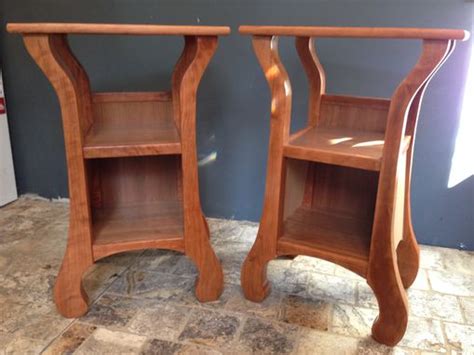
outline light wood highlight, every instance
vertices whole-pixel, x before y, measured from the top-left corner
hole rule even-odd
[[[246,299],[260,302],[268,295],[270,288],[266,275],[266,268],[269,261],[281,255],[307,255],[324,259],[342,266],[364,277],[374,292],[379,305],[379,315],[373,325],[372,336],[381,343],[393,346],[400,341],[406,330],[408,319],[408,303],[405,291],[415,280],[419,264],[419,251],[412,225],[410,211],[410,184],[413,150],[417,120],[423,93],[429,81],[454,49],[454,40],[465,40],[469,34],[460,30],[386,28],[283,27],[262,26],[241,26],[239,32],[253,35],[254,49],[271,90],[271,128],[264,207],[256,240],[242,267],[241,283]],[[413,69],[400,84],[391,98],[372,98],[326,94],[325,89],[325,75],[314,46],[312,37],[349,37],[423,39],[423,47],[421,57]],[[280,35],[296,36],[295,46],[309,81],[308,123],[306,127],[290,135],[291,89],[289,78],[278,56],[277,42]]]
[[[197,166],[196,137],[196,96],[200,80],[217,47],[217,35],[230,32],[227,27],[68,24],[9,24],[8,31],[22,33],[27,50],[52,84],[59,99],[63,123],[69,182],[70,206],[70,222],[67,248],[54,290],[55,302],[59,312],[66,317],[80,317],[88,311],[88,298],[82,286],[82,276],[95,261],[110,255],[131,250],[154,248],[168,249],[182,252],[194,261],[199,272],[196,282],[196,296],[201,302],[217,300],[223,290],[223,274],[221,265],[210,244],[208,226],[200,205]],[[65,33],[100,34],[185,35],[185,44],[182,56],[175,68],[170,90],[166,92],[120,92],[92,93],[87,74],[70,50]]]

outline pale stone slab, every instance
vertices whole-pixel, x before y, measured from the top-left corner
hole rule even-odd
[[[139,308],[136,314],[130,322],[127,328],[129,332],[137,334],[165,340],[173,340],[177,339],[185,324],[191,311],[189,308],[177,306],[175,305],[165,304],[156,307],[152,309],[148,308]]]
[[[362,277],[355,273],[341,266],[337,265],[335,265],[335,270],[334,274],[337,276],[354,280],[361,282],[365,282],[365,281]]]
[[[298,270],[302,272],[309,272],[322,273],[326,274],[333,275],[336,268],[335,264],[329,262],[324,260],[312,257],[306,256],[298,256],[291,262],[290,267]]]
[[[316,299],[328,300],[332,302],[340,302],[354,305],[356,301],[356,281],[342,278],[341,277],[314,273],[309,275],[307,294],[309,298]]]
[[[460,297],[459,299],[464,316],[465,320],[466,320],[467,324],[474,325],[474,298],[466,298]]]
[[[445,267],[444,267],[442,251],[438,248],[430,246],[424,245],[420,245],[420,267],[425,269],[432,270],[444,271]]]
[[[445,272],[459,273],[463,273],[469,275],[474,275],[474,252],[457,250],[454,249],[440,248],[443,253],[443,259],[445,267]]]
[[[408,322],[408,326],[405,335],[398,345],[402,346],[429,351],[442,352],[446,352],[446,348],[444,343],[444,339],[442,331],[441,324],[438,320],[432,320],[410,317]]]
[[[429,271],[428,273],[431,285],[433,290],[441,293],[455,295],[459,296],[474,297],[474,276],[465,274],[455,273],[450,272],[450,273],[434,271]]]
[[[138,353],[146,341],[146,337],[141,336],[118,331],[114,331],[102,328],[98,328],[84,341],[76,351],[75,354],[113,354]]]
[[[349,305],[336,304],[334,307],[333,319],[331,324],[330,331],[340,334],[357,337],[365,337],[370,336],[372,325],[378,313],[378,311],[371,309],[351,306]]]
[[[463,325],[457,324],[445,323],[445,331],[447,339],[448,344],[453,354],[474,354],[474,326]]]
[[[275,291],[271,292],[267,298],[261,302],[253,302],[246,299],[240,289],[236,289],[233,296],[228,300],[224,308],[229,311],[238,312],[251,315],[255,315],[260,317],[272,319],[276,319],[280,313],[281,301],[282,296],[279,292]]]
[[[409,290],[408,294],[410,314],[418,317],[436,319],[447,321],[458,322],[462,323],[463,319],[460,306],[456,296],[446,295],[438,293],[418,290]]]

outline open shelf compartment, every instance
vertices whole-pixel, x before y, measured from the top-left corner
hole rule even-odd
[[[278,240],[277,249],[279,255],[306,255],[318,257],[341,265],[365,277],[369,258],[373,217],[374,213],[378,173],[373,171],[338,166],[286,158],[286,179],[284,217],[282,223],[281,235]]]
[[[180,251],[184,250],[184,234],[182,205],[181,164],[180,156],[161,156],[93,159],[89,161],[93,242],[93,252],[95,260],[122,251],[150,248],[166,248]]]
[[[135,92],[133,93],[104,93],[94,94],[92,100],[92,108],[93,122],[86,135],[83,150],[85,159],[136,156],[180,154],[181,150],[180,137],[173,116],[173,106],[170,92]]]
[[[323,95],[321,99],[321,106],[318,123],[314,126],[309,126],[292,135],[288,143],[284,145],[284,156],[291,158],[323,163],[375,171],[379,171],[382,163],[386,121],[391,100],[376,98],[347,96],[337,95]],[[406,151],[410,144],[411,136],[404,136],[401,150]]]

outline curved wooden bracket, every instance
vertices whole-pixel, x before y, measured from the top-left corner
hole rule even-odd
[[[83,274],[93,262],[92,247],[91,219],[88,189],[87,170],[83,159],[82,140],[91,121],[90,112],[90,91],[87,77],[78,62],[71,53],[64,35],[33,35],[24,35],[24,42],[27,50],[47,77],[53,86],[60,102],[68,167],[68,173],[70,204],[70,220],[68,244],[65,256],[56,283],[54,293],[57,307],[60,313],[67,317],[79,317],[87,311],[87,296],[83,290],[81,280]]]
[[[414,134],[416,121],[423,92],[432,77],[453,50],[452,40],[424,40],[422,53],[417,63],[413,69],[397,88],[392,98],[388,116],[385,142],[377,196],[367,277],[367,281],[374,291],[379,304],[380,314],[372,329],[373,338],[387,345],[395,345],[404,335],[408,319],[408,302],[404,288],[413,282],[417,272],[419,252],[411,225],[411,219],[403,220],[410,214],[409,201],[410,178],[413,141],[408,152],[401,152],[401,142],[406,134]]]
[[[188,35],[185,39],[185,48],[173,74],[173,100],[175,116],[177,123],[181,129],[183,194],[184,206],[184,214],[185,252],[194,262],[199,270],[199,276],[196,285],[196,297],[201,301],[209,301],[216,300],[223,291],[223,275],[222,268],[209,242],[209,230],[201,208],[199,189],[197,165],[196,134],[196,99],[197,91],[201,78],[217,47],[217,37],[213,36],[194,37]]]
[[[278,37],[262,36],[253,36],[253,43],[254,50],[264,73],[271,92],[271,111],[269,149],[266,184],[264,199],[263,215],[261,221],[261,227],[270,235],[277,236],[281,227],[280,223],[283,212],[283,204],[285,176],[284,173],[283,145],[288,142],[289,137],[291,114],[292,93],[291,84],[287,73],[280,59],[278,51]],[[270,244],[266,244],[272,251],[276,253],[276,238],[271,238],[275,240]]]
[[[283,201],[285,192],[285,161],[283,157],[283,145],[288,141],[291,113],[291,103],[292,93],[290,81],[287,73],[278,55],[278,37],[272,36],[253,36],[253,43],[254,50],[264,73],[271,92],[271,123],[268,160],[263,212],[257,238],[242,267],[241,276],[241,283],[246,298],[255,301],[262,301],[270,291],[270,286],[267,280],[266,271],[268,262],[277,256],[277,239],[280,232],[284,207]]]
[[[197,44],[196,37],[192,36],[185,36],[184,39],[185,43],[180,57],[177,62],[173,71],[172,78],[172,91],[173,105],[174,117],[176,125],[179,131],[181,126],[180,97],[180,88],[183,77],[185,73],[192,61],[196,54]]]
[[[392,98],[389,111],[385,137],[391,137],[385,140],[382,165],[380,173],[378,190],[371,248],[371,258],[377,257],[379,248],[385,248],[381,246],[389,242],[392,247],[384,250],[394,249],[395,243],[395,237],[380,237],[392,225],[391,221],[387,226],[387,221],[393,220],[393,207],[395,203],[395,194],[397,179],[400,175],[396,171],[400,168],[399,160],[402,154],[401,149],[401,142],[405,132],[413,134],[418,111],[422,93],[429,81],[449,55],[452,49],[451,41],[439,40],[424,40],[423,45],[423,51],[417,63],[413,69],[397,88]],[[408,125],[406,120],[410,115],[410,120]]]
[[[201,212],[198,184],[197,162],[196,139],[196,95],[200,80],[217,47],[217,37],[210,36],[208,37],[191,37],[186,40],[184,59],[179,69],[183,74],[176,74],[176,81],[179,81],[179,106],[181,133],[183,175],[184,178],[183,189],[184,198],[186,202],[186,210],[193,210]]]
[[[308,78],[309,86],[308,126],[314,126],[317,124],[320,112],[321,97],[325,93],[326,79],[324,69],[320,62],[315,50],[313,39],[310,37],[296,37],[295,44],[296,49]]]

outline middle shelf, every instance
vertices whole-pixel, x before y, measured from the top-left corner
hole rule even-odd
[[[359,131],[347,128],[333,127],[310,127],[297,132],[290,137],[289,143],[284,146],[284,156],[292,158],[324,163],[375,171],[380,171],[383,154],[384,138],[384,133],[372,131]],[[403,151],[409,147],[411,137],[406,136],[403,141]]]
[[[149,92],[143,93],[135,92],[133,93],[102,93],[93,95],[92,109],[93,119],[92,125],[86,135],[83,150],[85,159],[136,156],[159,155],[181,154],[180,136],[173,118],[173,106],[170,93],[164,92]]]

